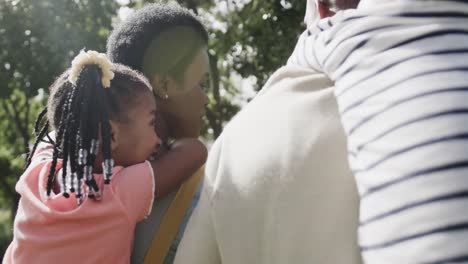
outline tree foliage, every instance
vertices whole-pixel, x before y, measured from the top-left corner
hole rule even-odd
[[[34,138],[31,132],[36,114],[44,107],[48,87],[58,75],[68,67],[72,58],[83,48],[104,51],[106,39],[115,23],[119,21],[118,13],[121,8],[136,8],[153,1],[135,0],[1,0],[0,5],[0,206],[15,212],[18,198],[14,190],[14,185],[22,170],[24,156]],[[200,15],[210,31],[209,51],[212,68],[211,84],[208,92],[211,102],[208,107],[204,136],[213,139],[219,135],[224,124],[242,107],[232,101],[242,93],[241,83],[234,81],[232,77],[250,78],[253,89],[258,91],[271,73],[285,63],[302,29],[301,24],[305,8],[305,0],[246,0],[242,1],[226,0],[180,0],[179,2]]]

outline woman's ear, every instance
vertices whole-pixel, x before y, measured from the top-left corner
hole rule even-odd
[[[120,136],[119,138],[120,132],[119,127],[117,123],[113,121],[109,121],[111,129],[111,150],[113,151],[119,146],[119,142]]]
[[[175,83],[173,79],[171,77],[167,76],[163,76],[156,74],[151,78],[150,82],[153,90],[153,94],[158,98],[165,100],[171,97],[171,96],[175,89],[174,88]]]
[[[330,10],[330,6],[326,3],[322,1],[318,1],[317,4],[318,11],[321,19],[335,15],[335,12],[334,12]]]

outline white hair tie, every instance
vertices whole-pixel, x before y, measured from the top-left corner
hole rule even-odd
[[[82,68],[86,65],[94,64],[100,67],[102,71],[102,84],[104,88],[110,88],[110,81],[114,78],[114,74],[111,70],[112,64],[111,62],[104,53],[99,53],[95,51],[91,50],[87,51],[81,50],[79,54],[72,60],[72,64],[68,80],[75,85]]]

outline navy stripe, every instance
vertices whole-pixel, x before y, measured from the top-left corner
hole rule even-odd
[[[316,26],[321,32],[325,30],[319,26],[321,25],[317,24]]]
[[[360,222],[360,226],[363,227],[373,222],[398,214],[407,210],[412,209],[433,203],[446,201],[464,199],[468,198],[468,190],[459,192],[433,197],[429,199],[424,200],[408,204],[384,213],[378,215],[368,219]]]
[[[452,257],[431,262],[428,262],[428,264],[436,264],[453,263],[468,262],[468,255],[461,255],[463,256]]]
[[[434,90],[427,92],[411,96],[395,102],[389,105],[380,111],[369,116],[360,121],[353,127],[352,127],[348,133],[348,136],[352,135],[356,130],[362,126],[376,117],[395,107],[408,102],[425,97],[434,95],[438,94],[449,93],[468,92],[468,87],[458,87],[456,88],[449,88],[437,90]]]
[[[413,17],[420,18],[468,18],[468,13],[463,12],[451,11],[434,11],[430,12],[422,12],[424,13],[416,12],[405,12],[394,15],[397,17],[408,17],[415,18]]]
[[[340,24],[343,24],[345,22],[349,22],[354,20],[363,18],[367,18],[369,16],[364,15],[360,15],[358,16],[354,16],[348,17],[341,21]]]
[[[466,4],[468,4],[468,0],[447,0],[447,2],[456,2]]]
[[[344,39],[340,40],[336,46],[333,48],[335,49],[345,41],[349,40],[352,38],[372,32],[379,30],[384,29],[401,26],[401,24],[393,24],[391,25],[379,26],[379,27],[367,29],[365,30],[352,35]],[[332,40],[333,42],[333,37],[331,37],[326,41],[325,42],[325,46],[327,46]],[[327,58],[328,60],[328,57]]]
[[[411,235],[405,236],[401,238],[382,243],[377,244],[368,246],[361,246],[361,251],[369,251],[374,250],[391,247],[396,245],[407,241],[421,238],[440,233],[456,232],[468,230],[468,223],[461,223],[457,224],[449,225],[441,227]]]
[[[439,0],[440,1],[446,3],[455,2],[457,3],[468,4],[468,0],[441,0],[443,1]],[[428,1],[426,0],[412,0],[415,1]]]
[[[392,49],[394,49],[417,41],[424,40],[431,38],[443,36],[448,35],[468,35],[468,31],[466,30],[441,30],[439,31],[435,31],[407,39],[406,40],[389,47],[382,50],[378,51],[378,53],[382,53]],[[339,76],[336,77],[336,80],[340,80],[344,76],[353,70],[358,66],[362,60],[360,60],[360,61],[349,68],[345,71]]]
[[[369,38],[370,39],[365,39],[361,41],[349,51],[347,55],[343,57],[343,58],[340,63],[337,64],[340,65],[341,65],[347,61],[348,59],[353,53],[355,51],[358,49],[359,49],[366,45],[371,39]],[[325,62],[321,65],[325,65],[326,62],[324,61]],[[331,52],[330,54],[332,54]]]
[[[456,2],[461,3],[468,4],[468,0],[447,0],[447,2]]]
[[[370,165],[367,168],[353,171],[354,174],[357,174],[368,171],[372,169],[390,159],[398,156],[405,153],[425,147],[430,146],[435,144],[444,143],[450,141],[466,140],[468,139],[468,135],[467,133],[464,133],[460,134],[449,136],[433,139],[423,142],[406,147],[393,152]]]
[[[329,20],[328,18],[328,22],[327,22],[329,27],[333,27],[333,25],[330,18]]]
[[[391,25],[380,26],[378,27],[367,29],[365,30],[352,35],[352,36],[346,38],[341,40],[337,43],[333,49],[336,49],[346,41],[347,41],[358,36],[383,29],[391,28],[401,26],[400,24],[393,24]],[[323,62],[323,65],[326,65],[327,61],[328,61],[332,54],[333,53],[329,53]],[[325,40],[325,46],[329,45],[330,43],[333,39],[331,36],[326,42]]]
[[[363,78],[344,89],[336,96],[339,97],[349,91],[356,87],[363,82],[368,80],[402,63],[415,59],[421,58],[427,56],[442,55],[459,54],[463,54],[468,53],[468,49],[458,49],[454,50],[448,50],[438,51],[420,54],[413,56],[408,57],[392,63]],[[357,107],[368,99],[385,91],[386,91],[389,86],[377,91],[358,101],[346,107],[340,114],[344,114],[355,107]],[[464,71],[468,70],[468,67],[455,67],[453,68],[441,69],[437,71],[443,72],[450,71]],[[407,81],[412,78],[434,73],[435,70],[426,72],[418,73],[412,76],[408,77]]]
[[[370,188],[366,192],[361,195],[361,201],[367,198],[371,195],[377,192],[387,188],[391,186],[399,184],[408,180],[423,176],[427,176],[431,174],[445,171],[452,170],[468,168],[468,160],[462,160],[464,161],[455,162],[447,164],[429,168],[417,171],[406,175],[400,178],[381,184],[375,186]]]
[[[372,139],[366,142],[361,144],[356,147],[357,152],[361,151],[364,148],[369,144],[376,141],[389,134],[392,132],[397,131],[397,130],[406,126],[420,122],[426,121],[431,119],[448,116],[457,115],[461,115],[468,114],[468,108],[462,108],[458,109],[455,109],[447,111],[440,112],[434,113],[413,119],[393,127],[378,135]],[[356,154],[358,153],[353,153]]]
[[[388,50],[397,48],[420,40],[424,40],[430,38],[448,35],[454,35],[452,34],[458,35],[456,34],[466,35],[468,34],[468,30],[452,29],[448,30],[444,29],[444,30],[435,31],[423,34],[406,40],[396,44],[387,48],[380,52],[388,51],[386,50]]]

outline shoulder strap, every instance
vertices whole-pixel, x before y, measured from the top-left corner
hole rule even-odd
[[[144,264],[162,264],[165,258],[183,220],[186,212],[190,205],[194,194],[196,192],[204,174],[204,166],[202,166],[196,173],[185,182],[181,186],[170,206],[167,211],[157,232],[153,239],[152,244],[147,253],[144,260]]]

